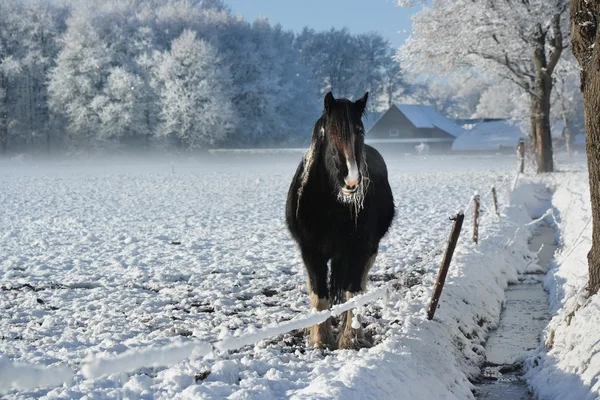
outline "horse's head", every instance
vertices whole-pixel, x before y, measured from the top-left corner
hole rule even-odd
[[[368,97],[368,93],[355,102],[345,99],[335,99],[330,91],[324,98],[323,134],[326,145],[326,163],[332,183],[338,190],[341,200],[348,201],[353,199],[354,195],[361,186],[361,180],[366,178],[366,168],[364,156],[364,128],[362,120]]]

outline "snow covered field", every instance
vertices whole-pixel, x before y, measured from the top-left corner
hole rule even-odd
[[[509,182],[516,165],[514,157],[409,157],[387,160],[398,214],[391,232],[382,242],[380,254],[369,283],[371,289],[393,282],[394,289],[387,300],[374,301],[361,310],[377,345],[371,349],[331,352],[308,348],[298,333],[283,334],[233,352],[215,352],[206,357],[192,357],[169,367],[147,367],[127,373],[108,374],[96,379],[84,379],[80,367],[97,356],[117,355],[131,349],[189,343],[193,340],[215,341],[226,332],[234,334],[307,315],[308,305],[302,261],[284,225],[284,207],[287,189],[300,155],[260,155],[217,156],[202,161],[161,160],[146,162],[117,160],[89,163],[4,163],[0,164],[0,374],[16,371],[13,362],[71,368],[76,375],[63,385],[27,390],[28,380],[22,377],[23,389],[13,388],[0,377],[0,389],[9,398],[45,397],[50,398],[112,398],[351,398],[472,399],[470,378],[478,375],[486,333],[497,324],[507,283],[516,280],[518,273],[535,266],[534,256],[527,249],[528,227],[523,226],[533,216],[524,203],[535,202],[535,189],[518,191],[500,219],[483,209],[478,247],[470,243],[470,212],[467,218],[435,320],[427,321],[424,314],[451,225],[448,217],[465,208],[475,189],[483,195],[496,183],[502,207],[506,205]],[[489,196],[482,203],[491,208]]]

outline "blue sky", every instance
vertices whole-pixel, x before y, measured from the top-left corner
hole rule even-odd
[[[305,26],[318,30],[327,30],[333,27],[338,28],[347,27],[353,33],[360,33],[372,31],[377,31],[390,41],[394,46],[400,46],[406,39],[411,29],[410,16],[415,13],[418,9],[406,9],[395,6],[395,0],[224,0],[235,14],[241,14],[246,20],[251,21],[260,16],[267,17],[271,23],[279,22],[284,28],[299,31]]]

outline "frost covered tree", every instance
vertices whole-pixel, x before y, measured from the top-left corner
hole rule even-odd
[[[104,103],[97,98],[102,95],[106,80],[106,73],[111,69],[111,60],[107,44],[103,42],[92,23],[96,11],[86,7],[82,7],[73,13],[67,22],[67,31],[62,39],[63,47],[57,57],[56,66],[50,71],[49,78],[50,106],[53,111],[65,115],[69,124],[69,136],[71,148],[90,147],[101,134],[100,106]]]
[[[14,117],[14,111],[11,107],[17,97],[16,88],[16,79],[21,71],[24,54],[19,38],[24,33],[19,21],[23,14],[20,2],[16,0],[7,0],[0,2],[0,153],[6,153],[8,149],[10,130]]]
[[[232,101],[235,113],[240,122],[232,136],[231,144],[238,146],[277,143],[295,138],[310,131],[310,125],[317,116],[320,104],[314,96],[314,87],[307,69],[302,63],[294,46],[294,35],[278,25],[273,26],[263,19],[258,19],[252,24],[232,18],[221,26],[222,31],[218,38],[220,53],[223,57],[223,64],[229,66],[232,79],[233,94]]]
[[[179,100],[164,88],[175,89],[179,81],[185,78],[195,86],[193,90],[186,87],[188,106],[194,109],[219,107],[220,114],[202,112],[203,125],[213,127],[201,135],[195,126],[193,140],[184,146],[204,146],[210,143],[233,146],[300,144],[320,112],[322,96],[315,96],[324,80],[315,81],[312,67],[303,61],[304,57],[293,33],[262,18],[251,24],[232,14],[221,0],[130,0],[99,2],[92,0],[0,0],[0,152],[34,150],[44,145],[57,149],[67,143],[70,150],[77,151],[110,146],[149,147],[155,140],[179,135],[171,127],[184,125],[184,104],[166,100]],[[384,56],[386,42],[375,34],[358,35],[336,32],[328,43],[342,45],[347,35],[353,51],[344,55],[343,63],[350,62],[352,74],[336,78],[361,95],[366,89],[372,92],[372,107],[383,102],[383,93],[387,89],[390,98],[401,92],[397,81],[382,64],[390,55]],[[173,53],[173,45],[181,42],[185,32],[193,32],[204,57],[192,57],[194,65],[186,65],[188,75],[179,79],[165,65],[174,66],[181,55]],[[317,52],[306,57],[323,57],[323,51],[339,52],[338,46],[316,48]],[[201,100],[207,90],[212,90],[210,100]]]
[[[474,115],[475,118],[513,118],[516,106],[515,101],[522,92],[518,86],[507,80],[500,80],[502,81],[492,83],[485,88],[482,92]],[[526,111],[529,112],[529,108],[526,104]]]
[[[413,34],[400,51],[398,58],[419,72],[438,74],[447,74],[462,70],[477,69],[511,81],[523,90],[530,98],[531,135],[535,145],[537,156],[538,172],[550,172],[554,169],[550,128],[550,116],[551,94],[553,87],[553,74],[565,46],[563,37],[568,19],[568,0],[537,0],[519,1],[497,0],[435,0],[431,7],[425,8],[413,18]],[[399,0],[398,4],[406,6],[407,0]]]
[[[68,121],[71,148],[87,147],[110,141],[126,143],[140,137],[150,135],[154,128],[151,113],[155,111],[150,102],[155,100],[149,88],[147,72],[141,62],[143,55],[151,52],[154,45],[152,31],[147,27],[146,13],[140,12],[141,3],[132,0],[121,2],[94,3],[80,2],[72,9],[62,41],[63,46],[56,59],[56,65],[49,74],[50,104],[54,112],[64,114]]]
[[[388,100],[392,93],[398,93],[399,76],[392,74],[398,70],[391,68],[392,55],[389,42],[377,33],[369,33],[354,35],[345,28],[319,32],[306,28],[296,37],[296,46],[300,51],[302,62],[310,69],[313,81],[316,83],[318,91],[315,96],[320,99],[329,91],[333,91],[337,96],[351,99],[361,97],[367,90],[374,101],[369,103],[369,111],[381,111],[386,105],[386,89]]]
[[[98,94],[94,100],[94,109],[97,110],[99,121],[102,127],[101,137],[112,138],[119,137],[128,138],[132,138],[141,134],[140,129],[144,127],[145,118],[144,109],[142,105],[144,93],[144,83],[140,77],[133,73],[126,71],[123,67],[118,66],[109,68],[105,86],[100,94]]]
[[[405,81],[404,74],[399,64],[393,60],[393,51],[390,46],[387,59],[383,68],[382,85],[382,94],[380,97],[380,101],[382,104],[382,111],[387,109],[399,101],[405,92],[408,85]]]
[[[291,141],[296,141],[298,137],[309,138],[312,125],[321,113],[321,102],[314,99],[315,87],[314,83],[310,78],[310,71],[301,63],[299,54],[294,47],[294,34],[283,29],[281,25],[270,26],[266,20],[258,20],[251,26],[259,41],[263,53],[260,57],[263,65],[263,93],[268,96],[272,108],[269,112],[272,125],[270,139],[272,143]]]
[[[212,46],[206,42],[198,39],[194,31],[184,30],[180,37],[173,41],[170,51],[155,54],[155,70],[156,86],[160,99],[160,125],[157,132],[161,136],[176,138],[186,150],[211,146],[224,141],[234,125],[234,117],[231,104],[231,79],[226,69],[219,65],[219,58]]]
[[[20,147],[24,144],[31,148],[44,142],[49,146],[52,130],[52,120],[47,101],[47,88],[46,84],[48,71],[52,67],[58,48],[58,38],[64,29],[66,8],[43,0],[32,0],[25,2],[8,0],[0,2],[0,88],[0,104],[2,120],[0,124],[0,140],[2,152],[6,152],[10,141],[12,147]]]
[[[563,133],[569,156],[570,158],[572,153],[571,146],[576,134],[583,131],[583,117],[584,113],[583,104],[583,100],[580,88],[580,70],[576,60],[571,52],[567,52],[558,65],[556,71],[554,95],[552,101],[552,121],[562,121],[564,126]]]
[[[598,68],[600,64],[600,5],[597,1],[577,0],[571,0],[571,28],[573,53],[581,66],[581,89],[583,96],[585,112],[586,142],[593,224],[592,247],[588,254],[589,281],[588,286],[590,295],[598,293],[600,286],[600,72]]]

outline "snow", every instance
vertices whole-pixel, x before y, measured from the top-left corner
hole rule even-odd
[[[140,350],[129,350],[114,357],[96,357],[92,360],[88,360],[83,366],[81,371],[83,376],[89,379],[97,378],[103,375],[127,372],[133,371],[145,367],[170,366],[180,362],[186,358],[204,356],[212,351],[212,347],[210,344],[201,342],[197,343],[193,343],[170,345],[159,348],[152,348]]]
[[[524,136],[519,127],[511,124],[507,121],[496,121],[482,122],[456,139],[452,146],[452,151],[497,151],[503,148],[507,148],[516,149],[519,139]]]
[[[544,333],[543,343],[528,360],[528,380],[535,394],[543,399],[596,399],[600,397],[600,360],[597,350],[600,339],[600,294],[586,299],[586,286],[588,278],[587,253],[591,246],[592,223],[587,169],[579,163],[567,167],[560,173],[546,178],[547,185],[553,189],[552,204],[560,237],[560,249],[556,255],[556,261],[543,284],[549,293],[549,303],[554,316]]]
[[[2,164],[0,200],[3,205],[0,226],[0,314],[0,348],[4,370],[14,372],[16,363],[48,372],[41,375],[53,380],[18,385],[0,380],[0,391],[8,399],[37,397],[56,398],[293,398],[298,399],[361,398],[472,399],[470,379],[479,373],[485,338],[498,322],[506,287],[535,260],[526,245],[531,229],[524,224],[548,210],[535,198],[544,185],[520,184],[507,200],[514,171],[514,156],[448,156],[387,159],[398,216],[388,236],[381,242],[380,253],[369,282],[369,292],[329,311],[310,313],[301,258],[284,225],[283,212],[287,188],[300,156],[283,154],[266,157],[261,152],[240,158],[220,155],[198,160],[116,160],[81,163]],[[294,329],[360,305],[361,320],[376,344],[371,349],[333,351],[309,348]],[[425,316],[451,224],[447,218],[468,204],[474,192],[488,193],[482,198],[479,245],[471,243],[472,212],[468,212],[435,318],[429,322]],[[492,208],[488,187],[496,185],[502,210],[500,218],[487,210]]]
[[[31,390],[37,387],[62,385],[62,383],[70,381],[73,375],[73,371],[69,368],[64,366],[47,367],[36,365],[29,365],[22,363],[12,362],[4,356],[0,355],[0,389],[5,388],[13,388],[23,390]]]
[[[259,330],[252,327],[247,332],[237,336],[227,335],[214,345],[219,351],[236,350],[248,345],[254,344],[266,339],[295,330],[307,328],[311,326],[325,322],[328,318],[339,316],[344,312],[371,302],[376,299],[386,296],[388,287],[382,287],[377,289],[355,297],[343,304],[333,306],[330,310],[315,312],[310,315],[304,317],[298,318],[278,324],[274,324]]]
[[[456,137],[462,136],[464,130],[431,106],[424,105],[402,104],[396,104],[396,106],[410,121],[416,128],[432,128],[436,127]]]

